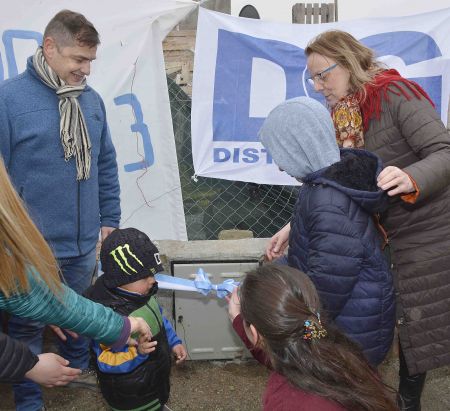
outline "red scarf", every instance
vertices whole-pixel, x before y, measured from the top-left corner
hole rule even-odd
[[[397,95],[403,94],[407,100],[411,100],[414,96],[418,99],[425,97],[434,108],[435,106],[430,98],[420,85],[415,82],[402,77],[395,69],[390,69],[382,72],[374,77],[373,81],[365,85],[366,96],[364,99],[362,93],[358,93],[356,96],[360,102],[360,106],[363,119],[364,131],[368,129],[371,118],[380,119],[381,111],[381,105],[382,99],[389,100],[388,90]],[[411,94],[413,95],[408,94],[408,89]]]

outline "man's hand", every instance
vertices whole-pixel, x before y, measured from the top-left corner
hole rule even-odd
[[[72,331],[66,329],[62,330],[60,327],[53,325],[48,325],[51,330],[63,341],[67,341],[67,337],[66,337],[65,333],[69,334],[72,338],[78,338],[78,334]]]
[[[180,364],[186,360],[187,356],[187,352],[185,348],[182,344],[177,344],[179,345],[175,345],[172,349],[172,351],[175,356],[177,365]]]
[[[377,179],[377,183],[378,187],[387,192],[388,196],[394,196],[400,194],[407,194],[416,190],[411,179],[409,175],[398,167],[388,166],[382,170]]]
[[[77,378],[77,377],[81,372],[81,370],[68,367],[69,361],[54,353],[46,353],[38,355],[39,360],[32,369],[25,374],[25,377],[30,379],[39,384],[49,387],[65,385]]]
[[[265,255],[268,261],[272,261],[273,259],[281,257],[283,255],[286,248],[288,246],[290,229],[291,229],[290,223],[288,223],[272,237],[269,241],[268,245],[266,246],[266,250]]]
[[[101,237],[102,243],[106,238],[106,237],[112,233],[116,228],[112,227],[108,227],[104,226],[105,227],[101,227]]]

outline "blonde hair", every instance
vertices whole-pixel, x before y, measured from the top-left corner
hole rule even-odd
[[[349,85],[349,89],[352,93],[359,92],[365,94],[364,84],[372,82],[375,75],[385,69],[384,65],[376,60],[373,50],[365,46],[350,34],[346,32],[338,30],[329,30],[320,34],[310,41],[305,51],[306,56],[310,56],[313,52],[332,59],[342,67],[348,70],[350,74]]]
[[[12,294],[29,290],[29,283],[27,274],[31,267],[35,268],[31,272],[36,276],[42,278],[52,291],[56,293],[61,290],[61,285],[58,266],[50,248],[29,216],[23,204],[12,185],[2,159],[0,157],[0,243],[0,291],[7,297]]]

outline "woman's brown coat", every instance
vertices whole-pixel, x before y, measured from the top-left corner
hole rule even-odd
[[[372,119],[365,135],[365,148],[381,157],[385,166],[396,166],[407,172],[415,181],[419,189],[419,194],[414,204],[407,203],[398,197],[393,199],[389,209],[382,217],[382,223],[388,234],[392,258],[392,268],[397,294],[397,315],[399,335],[410,375],[450,364],[450,157],[450,136],[435,110],[425,98],[408,100],[403,96],[388,92],[388,100],[383,101],[381,119]]]

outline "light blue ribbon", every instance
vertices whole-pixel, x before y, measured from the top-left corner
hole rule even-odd
[[[231,294],[235,287],[239,286],[239,283],[231,279],[226,279],[223,283],[217,284],[212,284],[207,275],[202,268],[199,268],[194,281],[158,273],[155,276],[156,281],[158,281],[158,287],[161,289],[165,289],[187,291],[194,291],[199,292],[204,295],[208,295],[211,291],[215,292],[218,298],[223,298],[229,294]]]

